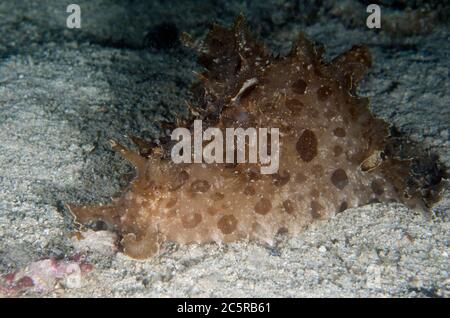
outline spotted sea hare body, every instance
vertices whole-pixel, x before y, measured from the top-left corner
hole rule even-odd
[[[287,56],[275,57],[267,53],[265,48],[251,37],[244,23],[240,16],[231,29],[215,25],[199,50],[199,62],[206,70],[198,76],[202,79],[193,89],[196,104],[193,113],[204,122],[203,128],[217,127],[223,130],[228,127],[278,127],[280,132],[280,160],[278,173],[262,175],[258,164],[249,163],[229,164],[174,164],[166,154],[170,152],[170,144],[164,145],[163,151],[152,151],[143,140],[136,139],[141,153],[135,153],[114,142],[111,145],[135,166],[137,175],[122,195],[107,205],[87,206],[68,205],[77,222],[85,224],[93,220],[101,220],[120,235],[123,252],[134,258],[144,258],[158,254],[163,241],[186,243],[226,242],[248,239],[271,244],[276,234],[281,231],[294,235],[315,220],[328,218],[348,208],[360,206],[372,202],[402,202],[413,208],[425,209],[423,194],[418,186],[410,181],[410,161],[399,160],[386,151],[388,123],[374,117],[369,111],[367,98],[356,96],[356,86],[371,63],[371,56],[365,46],[356,46],[327,63],[322,60],[320,48],[301,34]],[[185,127],[193,128],[188,122]]]

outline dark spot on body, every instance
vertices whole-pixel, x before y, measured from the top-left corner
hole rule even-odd
[[[379,196],[383,194],[384,192],[383,185],[381,180],[375,180],[371,182],[371,188],[374,193],[375,194]]]
[[[333,129],[333,134],[338,137],[345,137],[346,135],[346,133],[344,129],[340,127]]]
[[[182,217],[182,221],[183,227],[189,229],[194,228],[202,221],[202,217],[200,214],[196,213],[193,214],[189,215],[187,215]]]
[[[217,214],[218,210],[213,207],[211,207],[211,206],[207,208],[207,212],[209,215],[213,215]]]
[[[280,174],[281,173],[272,174],[273,182],[274,185],[278,187],[284,186],[285,185],[289,182],[290,178],[290,173],[285,170]]]
[[[333,172],[333,173],[331,177],[331,181],[335,187],[341,190],[345,188],[348,185],[349,181],[346,173],[343,169],[339,168]]]
[[[299,79],[293,83],[291,87],[292,87],[292,91],[297,94],[304,95],[306,91],[307,85],[307,84],[303,79]]]
[[[309,162],[314,159],[317,155],[318,151],[318,143],[317,138],[314,132],[308,129],[305,129],[299,138],[296,145],[296,149],[301,159],[305,162]]]
[[[304,107],[303,103],[297,99],[293,99],[289,98],[287,100],[286,98],[285,104],[289,111],[291,111],[294,115],[298,115]]]
[[[293,214],[294,210],[294,205],[291,200],[287,199],[288,200],[283,201],[282,206],[283,204],[284,211],[288,213],[289,214]]]
[[[172,198],[167,202],[166,207],[167,208],[172,208],[177,202],[177,198],[175,197],[173,198]]]
[[[267,214],[271,209],[272,207],[271,201],[265,198],[262,198],[256,203],[254,209],[256,213],[263,215]]]
[[[218,228],[220,229],[223,234],[230,234],[236,230],[238,221],[234,215],[224,215],[224,216],[220,218],[217,224]]]

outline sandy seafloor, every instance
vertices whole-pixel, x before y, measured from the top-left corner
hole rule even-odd
[[[120,177],[133,169],[109,149],[107,139],[114,138],[130,146],[125,134],[156,138],[161,132],[157,123],[162,120],[173,121],[182,111],[193,79],[192,70],[199,70],[194,54],[178,45],[167,49],[158,37],[144,46],[143,38],[158,23],[170,21],[180,30],[201,38],[211,20],[229,24],[240,11],[246,13],[254,30],[274,51],[285,52],[299,31],[304,31],[312,38],[325,44],[327,56],[332,57],[358,43],[368,43],[374,58],[374,64],[361,86],[360,94],[370,97],[373,111],[412,139],[440,155],[443,163],[450,166],[449,145],[449,29],[441,18],[449,9],[432,3],[432,19],[409,19],[403,1],[381,1],[383,22],[381,32],[364,27],[366,15],[364,1],[309,1],[306,5],[278,0],[264,1],[103,1],[77,0],[82,10],[82,29],[69,30],[65,26],[66,2],[54,0],[32,1],[2,0],[0,7],[0,274],[25,270],[38,261],[52,259],[62,264],[81,254],[90,271],[74,278],[60,277],[44,288],[29,287],[9,295],[22,296],[108,296],[195,297],[199,296],[244,297],[392,297],[449,297],[448,274],[448,198],[440,201],[429,215],[416,214],[400,204],[375,204],[348,210],[327,221],[319,221],[297,237],[279,237],[274,247],[245,242],[224,245],[186,246],[169,245],[161,257],[138,262],[114,251],[106,232],[100,232],[106,238],[85,246],[70,237],[76,229],[64,205],[68,202],[104,202],[127,183]],[[412,12],[425,8],[424,1],[411,1]]]

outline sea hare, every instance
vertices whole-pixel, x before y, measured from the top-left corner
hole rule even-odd
[[[412,177],[410,160],[399,159],[388,150],[388,123],[373,116],[368,109],[368,98],[357,96],[356,87],[371,63],[371,56],[366,47],[356,46],[327,63],[321,58],[322,48],[301,34],[287,56],[274,56],[268,53],[264,46],[252,38],[243,19],[240,15],[230,29],[214,25],[199,49],[199,62],[205,69],[196,85],[192,88],[195,98],[190,108],[194,118],[203,120],[203,128],[217,127],[223,130],[227,127],[279,127],[280,153],[279,171],[274,174],[260,174],[259,164],[245,162],[236,164],[203,163],[175,164],[168,154],[173,143],[165,142],[159,148],[139,138],[133,138],[140,150],[138,154],[113,141],[112,146],[136,168],[136,176],[125,191],[108,205],[68,205],[77,223],[85,224],[99,219],[120,235],[122,252],[134,258],[146,258],[159,253],[162,242],[192,243],[225,242],[248,239],[271,244],[276,234],[280,231],[294,235],[315,220],[328,218],[346,209],[374,202],[401,202],[415,209],[426,209],[426,190]],[[184,126],[192,130],[192,121],[188,121]]]

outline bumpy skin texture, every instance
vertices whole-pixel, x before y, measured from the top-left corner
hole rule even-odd
[[[167,241],[182,243],[230,242],[240,239],[253,239],[270,244],[278,231],[296,234],[315,220],[327,218],[348,208],[375,202],[399,201],[419,209],[424,207],[418,189],[408,181],[410,163],[396,159],[384,153],[388,125],[383,120],[374,118],[368,108],[368,99],[356,96],[356,85],[372,62],[366,47],[356,46],[328,63],[321,61],[321,48],[301,34],[288,57],[271,57],[261,44],[251,38],[242,17],[238,17],[231,30],[215,25],[200,49],[199,62],[207,69],[200,77],[201,81],[193,88],[196,98],[196,109],[192,112],[205,121],[202,128],[213,127],[276,127],[280,129],[280,164],[278,173],[273,175],[261,175],[258,164],[174,164],[165,154],[171,151],[168,143],[162,153],[152,151],[151,146],[136,138],[141,154],[135,153],[114,142],[111,145],[135,166],[137,175],[123,194],[109,205],[89,206],[68,206],[78,222],[84,224],[94,220],[102,220],[121,235],[123,252],[134,258],[146,258],[158,253],[162,242]]]

